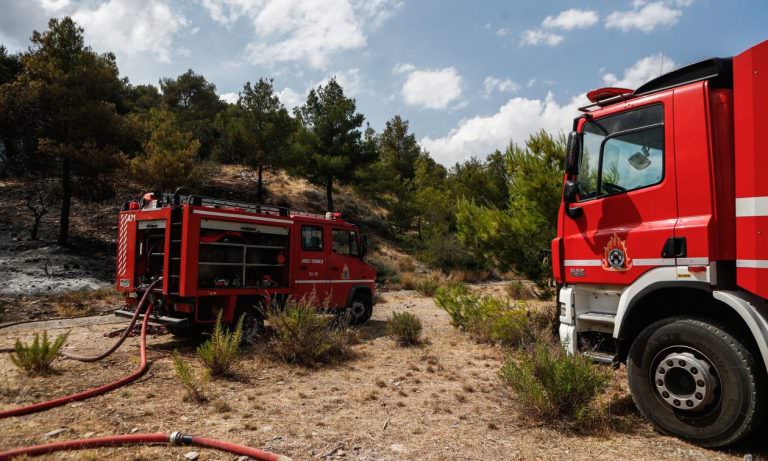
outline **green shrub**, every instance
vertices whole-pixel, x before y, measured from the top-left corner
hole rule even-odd
[[[50,342],[47,334],[44,330],[41,341],[39,333],[35,333],[33,342],[29,344],[24,344],[18,339],[16,340],[13,353],[11,353],[11,360],[13,364],[22,369],[31,375],[36,374],[40,375],[49,373],[52,369],[51,364],[58,356],[67,338],[69,333],[65,333],[56,337],[53,343]]]
[[[222,323],[222,310],[218,314],[212,336],[197,348],[197,356],[207,368],[211,376],[219,376],[231,374],[240,357],[240,353],[239,348],[242,340],[243,316],[239,319],[234,330],[225,327]]]
[[[439,275],[435,273],[431,273],[425,276],[417,276],[409,272],[400,274],[400,282],[403,289],[411,290],[415,290],[421,294],[430,297],[434,296],[441,285],[441,280]]]
[[[306,298],[299,300],[290,298],[283,309],[276,309],[267,313],[267,320],[274,334],[270,340],[270,351],[279,359],[285,362],[310,366],[320,363],[330,363],[340,361],[350,357],[352,353],[351,348],[352,334],[345,324],[337,322],[334,316],[318,312],[311,300]]]
[[[545,342],[538,342],[528,351],[507,358],[500,372],[501,380],[514,391],[519,402],[532,412],[545,420],[568,420],[574,422],[583,422],[593,415],[595,398],[606,389],[609,382],[608,370],[593,364],[589,358],[579,355],[572,356],[567,354],[562,347]]]
[[[506,287],[506,291],[508,296],[513,299],[531,299],[531,292],[525,285],[521,280],[512,280]]]
[[[207,400],[204,390],[204,385],[208,382],[209,375],[205,372],[202,377],[197,377],[188,363],[182,359],[177,350],[173,351],[173,362],[177,377],[184,388],[186,392],[185,398],[191,400],[198,402],[203,402]]]
[[[465,284],[454,284],[439,289],[435,298],[438,305],[450,315],[452,325],[464,330],[477,341],[500,344],[504,346],[518,346],[535,342],[545,329],[544,325],[548,323],[539,313],[528,309],[525,303],[512,301],[488,295],[479,295],[470,292]]]
[[[387,320],[387,333],[402,346],[412,346],[420,344],[421,340],[422,324],[419,318],[415,315],[409,312],[394,312],[391,317]]]

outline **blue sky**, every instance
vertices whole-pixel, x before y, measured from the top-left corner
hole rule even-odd
[[[523,140],[535,129],[567,130],[587,90],[606,85],[636,86],[666,70],[712,56],[731,56],[768,37],[768,3],[763,0],[551,0],[527,1],[387,0],[0,0],[0,42],[14,50],[26,48],[32,29],[44,30],[48,17],[71,15],[86,29],[86,41],[98,51],[115,51],[122,74],[135,83],[156,83],[160,77],[175,76],[191,68],[215,83],[222,98],[234,98],[245,81],[271,76],[284,103],[290,107],[301,103],[308,89],[336,75],[374,129],[381,130],[386,120],[398,113],[409,121],[418,139],[434,158],[447,165]]]

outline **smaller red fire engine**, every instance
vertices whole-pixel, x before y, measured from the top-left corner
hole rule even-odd
[[[152,320],[167,326],[174,335],[183,336],[198,334],[211,326],[220,311],[224,322],[230,323],[245,315],[244,332],[246,337],[253,335],[261,325],[264,306],[281,307],[290,296],[297,299],[312,297],[325,307],[348,314],[350,324],[361,324],[370,319],[375,295],[375,269],[364,261],[367,243],[356,226],[342,219],[340,213],[315,214],[292,211],[286,208],[221,200],[191,195],[147,193],[140,200],[126,203],[119,215],[116,266],[116,288],[127,294],[128,305],[134,304],[153,280],[162,277],[162,282],[152,295],[155,307]],[[119,316],[132,316],[133,312],[127,309],[115,312]]]

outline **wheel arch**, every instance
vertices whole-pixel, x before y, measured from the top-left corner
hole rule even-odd
[[[707,283],[693,283],[657,282],[638,291],[619,312],[621,316],[617,318],[614,335],[617,341],[617,353],[619,361],[625,361],[631,344],[640,332],[653,323],[667,317],[685,315],[718,323],[744,342],[746,347],[762,358],[762,371],[768,370],[768,345],[765,340],[768,336],[768,321],[755,304],[762,301],[745,297],[747,293],[715,290]],[[763,312],[768,312],[768,308],[764,308]]]
[[[359,293],[367,296],[371,299],[371,303],[374,304],[373,293],[370,287],[365,285],[355,285],[350,288],[348,296],[346,305],[347,307],[351,306],[353,298]]]

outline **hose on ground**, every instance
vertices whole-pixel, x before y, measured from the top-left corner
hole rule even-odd
[[[75,401],[84,400],[94,396],[100,395],[134,381],[145,373],[147,369],[146,338],[147,325],[153,308],[153,304],[148,304],[142,324],[140,339],[140,365],[138,369],[130,374],[113,382],[77,393],[68,395],[54,399],[29,405],[2,411],[0,411],[0,419],[33,413],[59,406]],[[158,279],[150,285],[146,292],[149,292],[160,280]],[[139,304],[136,309],[138,313],[143,307]],[[145,303],[147,298],[146,295],[142,299]],[[133,317],[137,317],[137,313]]]
[[[145,303],[152,289],[160,280],[157,280],[148,287],[138,304],[129,325],[115,344],[109,349],[99,355],[91,356],[87,356],[63,352],[60,354],[69,359],[85,362],[93,362],[101,360],[107,357],[120,347],[125,340],[129,337],[139,316],[141,310],[141,306]],[[148,312],[145,318],[149,316]]]
[[[153,433],[131,434],[64,441],[12,449],[0,453],[0,461],[9,460],[17,456],[34,456],[64,450],[74,450],[132,444],[147,444],[170,443],[177,445],[197,446],[203,448],[210,448],[252,458],[261,461],[290,461],[289,457],[249,447],[219,440],[187,435],[176,432],[170,434],[159,432]]]

